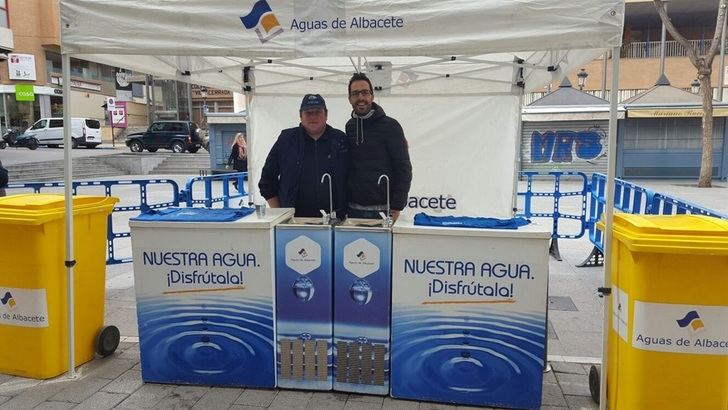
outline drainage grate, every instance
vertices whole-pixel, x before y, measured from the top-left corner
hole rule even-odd
[[[549,296],[548,301],[548,307],[550,310],[563,311],[579,311],[575,305],[570,297],[566,296]]]

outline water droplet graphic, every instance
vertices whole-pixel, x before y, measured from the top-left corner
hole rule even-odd
[[[306,302],[311,300],[314,294],[315,290],[313,283],[309,278],[305,277],[300,277],[294,282],[293,287],[293,292],[296,297],[300,300]]]
[[[357,304],[362,305],[369,303],[372,297],[372,291],[371,287],[368,282],[362,279],[358,279],[351,287],[350,290],[350,294],[352,298]]]
[[[205,343],[209,343],[210,339],[208,336],[202,336],[201,339],[202,342]]]
[[[471,356],[470,352],[464,351],[465,352],[461,352],[461,357],[466,358],[466,359],[471,357]]]
[[[304,340],[310,340],[312,339],[312,335],[309,333],[302,333],[299,335],[299,339]]]
[[[366,337],[365,337],[361,336],[363,337],[358,337],[356,338],[356,342],[360,344],[367,344],[369,343],[369,339]]]

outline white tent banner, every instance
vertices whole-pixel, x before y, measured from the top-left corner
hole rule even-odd
[[[519,98],[515,96],[485,97],[484,96],[445,96],[399,97],[391,96],[376,99],[388,115],[398,120],[402,126],[409,144],[409,150],[413,168],[413,178],[409,196],[407,213],[425,212],[436,215],[474,215],[507,218],[511,215],[515,170],[516,144],[518,125]],[[251,156],[257,159],[252,166],[252,180],[258,182],[265,157],[282,129],[299,125],[298,113],[301,97],[257,95],[250,106],[252,121],[249,125],[251,134],[255,136]],[[330,97],[325,95],[329,112],[329,124],[343,130],[352,109],[345,97]]]
[[[78,54],[128,54],[131,47],[146,54],[188,56],[295,57],[312,56],[430,55],[479,54],[486,52],[604,48],[620,45],[625,2],[617,0],[566,0],[562,1],[514,0],[390,0],[386,1],[348,0],[312,0],[306,2],[290,0],[63,0],[62,4],[63,40],[66,51]]]

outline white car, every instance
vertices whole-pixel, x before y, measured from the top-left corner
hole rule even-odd
[[[63,118],[42,118],[34,123],[30,128],[25,131],[25,136],[30,137],[34,137],[40,145],[46,145],[50,147],[55,147],[63,144]],[[71,130],[72,136],[72,148],[76,148],[79,146],[85,146],[89,148],[94,148],[102,143],[101,139],[100,124],[98,120],[87,118],[72,118],[72,126]]]

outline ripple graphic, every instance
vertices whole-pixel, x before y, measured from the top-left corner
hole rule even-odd
[[[534,408],[540,405],[545,336],[545,316],[541,314],[506,312],[494,309],[406,307],[397,306],[393,308],[392,327],[392,393],[393,397],[481,405],[499,405],[523,408]]]
[[[145,381],[152,382],[263,387],[275,387],[274,353],[274,342],[272,300],[263,298],[255,299],[241,297],[240,295],[190,296],[185,295],[176,298],[166,297],[139,298],[137,307],[139,327],[142,374]]]

